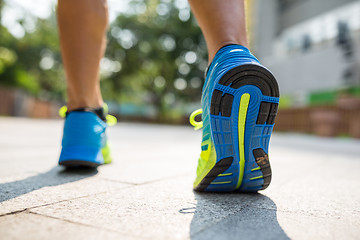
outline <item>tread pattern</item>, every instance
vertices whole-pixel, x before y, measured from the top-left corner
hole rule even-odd
[[[222,98],[221,103],[221,115],[226,117],[230,117],[231,115],[231,113],[234,96],[227,93],[225,93]]]
[[[218,90],[215,90],[213,93],[211,101],[210,114],[215,115],[219,115],[220,111],[220,107],[222,96],[222,92]]]
[[[267,102],[261,102],[258,117],[256,123],[257,124],[265,124],[267,122],[269,114],[270,114],[271,103]]]
[[[267,120],[267,124],[274,124],[275,122],[275,118],[277,114],[278,106],[278,104],[276,103],[271,103],[271,107],[269,113],[268,119]]]
[[[232,105],[234,97],[233,95],[227,93],[223,94],[224,93],[219,90],[215,90],[213,93],[211,101],[210,113],[213,115],[219,115],[227,117],[230,117],[231,113]]]
[[[194,190],[199,191],[204,191],[208,186],[217,176],[225,171],[231,166],[233,161],[233,157],[230,157],[219,160],[215,165],[210,171],[203,179],[200,183]]]
[[[264,182],[262,187],[261,190],[262,190],[268,187],[271,181],[271,175],[272,177],[270,164],[268,156],[263,149],[259,148],[253,150],[253,154],[256,162],[260,168],[260,169],[262,173]]]

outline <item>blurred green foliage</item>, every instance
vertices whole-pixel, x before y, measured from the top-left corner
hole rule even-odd
[[[47,99],[59,99],[63,98],[65,89],[64,80],[64,74],[61,62],[56,26],[55,15],[48,19],[36,19],[36,28],[30,33],[26,32],[23,38],[18,39],[11,35],[6,28],[0,25],[0,84],[2,85],[21,88],[33,95]],[[47,64],[42,64],[48,60]]]
[[[101,61],[101,83],[104,99],[115,103],[132,104],[142,106],[151,106],[160,121],[172,116],[178,117],[184,114],[187,105],[199,102],[200,98],[204,72],[207,66],[207,57],[206,46],[200,30],[190,12],[189,6],[175,0],[132,0],[129,6],[130,11],[117,17],[111,24],[107,35],[108,45],[105,56]],[[6,28],[0,25],[0,84],[21,88],[36,96],[49,99],[65,99],[65,75],[62,67],[56,22],[55,12],[49,19],[36,19],[35,29],[30,32],[26,32],[23,38],[17,39],[10,34]],[[4,1],[0,0],[0,6]]]

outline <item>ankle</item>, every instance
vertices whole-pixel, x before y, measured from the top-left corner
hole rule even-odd
[[[91,112],[95,114],[102,120],[105,122],[107,121],[106,118],[106,114],[103,107],[92,108],[88,107],[81,107],[83,108],[78,108],[70,110],[67,111],[66,115],[67,115],[73,112]]]
[[[67,102],[67,107],[68,111],[71,111],[76,109],[85,108],[92,108],[97,109],[95,108],[100,108],[103,106],[103,102],[102,99],[94,100],[81,100],[73,101],[69,99],[68,104]]]
[[[210,45],[208,48],[208,55],[209,59],[208,60],[210,64],[218,51],[224,47],[228,46],[229,45],[238,45],[248,48],[248,46],[247,41],[243,40],[231,39],[226,40],[220,41]]]

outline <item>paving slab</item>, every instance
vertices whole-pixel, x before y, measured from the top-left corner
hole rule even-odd
[[[351,160],[344,160],[341,162],[328,159],[325,164],[331,165],[331,167],[318,168],[302,174],[303,178],[297,178],[276,189],[266,191],[266,194],[278,203],[278,210],[281,211],[302,213],[315,216],[340,218],[344,217],[349,219],[351,218],[353,223],[360,224],[360,204],[359,175],[358,170],[359,164]],[[344,164],[348,167],[343,168]]]
[[[120,126],[113,127],[109,129],[109,137],[114,158],[112,166],[105,166],[98,174],[103,178],[124,182],[140,184],[170,177],[190,174],[194,174],[200,150],[201,131],[194,131],[191,127],[165,126],[154,124],[147,125],[141,124],[129,124],[125,123]]]
[[[326,217],[314,215],[300,214],[292,212],[287,212],[277,211],[277,217],[279,224],[286,233],[290,239],[331,239],[335,240],[342,239],[359,239],[359,230],[360,228],[358,224],[351,221],[355,218],[342,218],[326,216]]]
[[[142,237],[153,239],[186,239],[210,228],[230,216],[247,208],[252,204],[266,197],[260,194],[230,194],[196,193],[191,190],[193,177],[180,177],[123,189],[116,191],[54,204],[47,206],[31,209],[31,212],[92,226],[97,226],[101,225],[110,230],[117,231],[141,238]],[[78,209],[75,213],[72,209]]]
[[[259,209],[249,206],[240,211],[235,213],[222,221],[218,223],[213,225],[211,228],[207,228],[193,236],[192,239],[197,240],[205,240],[212,239],[216,240],[229,239],[247,239],[251,240],[264,239],[289,239],[288,235],[285,232],[279,224],[277,218],[277,214],[276,210],[269,210]],[[193,222],[196,222],[196,216],[194,216]]]
[[[2,215],[35,207],[63,201],[76,198],[92,195],[131,186],[129,184],[107,181],[96,176],[97,170],[86,169],[69,171],[70,170],[65,171],[62,167],[55,167],[44,173],[32,175],[22,178],[11,178],[9,177],[1,179],[0,186],[0,215]]]
[[[0,164],[7,167],[0,167],[0,177],[9,176],[13,176],[17,174],[23,175],[25,173],[42,173],[55,166],[57,162],[60,151],[63,120],[39,120],[23,118],[19,118],[1,117],[0,120]]]
[[[0,235],[2,239],[13,240],[19,239],[34,240],[63,239],[71,240],[80,239],[87,239],[91,240],[102,239],[135,239],[128,236],[114,232],[101,229],[64,221],[57,219],[34,214],[28,213],[20,213],[20,214],[4,216],[0,218]]]
[[[113,164],[100,167],[94,171],[85,170],[70,172],[56,166],[60,147],[61,129],[63,122],[59,120],[39,120],[0,118],[0,165],[0,216],[0,236],[6,239],[59,239],[86,239],[90,237],[83,233],[98,231],[100,235],[94,234],[94,239],[287,239],[357,239],[360,234],[360,173],[360,141],[346,138],[322,138],[313,136],[296,134],[274,134],[271,141],[270,156],[273,173],[271,186],[260,194],[230,194],[196,193],[192,191],[192,183],[200,150],[201,131],[193,131],[191,127],[167,126],[144,124],[121,123],[109,129],[109,137],[111,141],[114,160]],[[62,235],[65,229],[69,229],[70,235]],[[59,233],[53,232],[57,224]]]

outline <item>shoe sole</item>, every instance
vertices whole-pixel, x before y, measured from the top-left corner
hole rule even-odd
[[[217,160],[215,165],[210,171],[194,189],[198,191],[212,191],[221,192],[234,191],[255,192],[267,188],[271,180],[271,169],[268,154],[269,142],[278,108],[279,96],[279,91],[277,82],[273,75],[265,68],[259,65],[251,64],[245,64],[232,69],[222,76],[215,86],[211,98],[210,115],[212,138],[215,147]]]
[[[59,165],[69,168],[82,167],[90,167],[95,168],[103,164],[100,164],[88,161],[82,160],[64,160],[66,161],[59,162]]]

